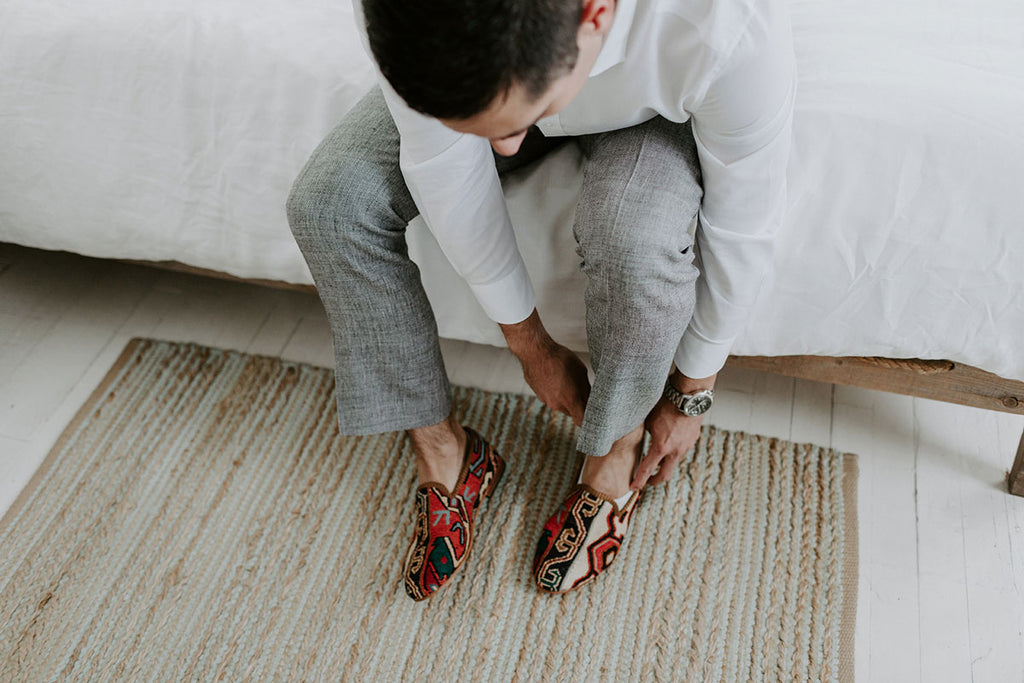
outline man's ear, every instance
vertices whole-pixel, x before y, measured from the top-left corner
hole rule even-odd
[[[583,0],[583,9],[581,23],[581,29],[595,32],[604,35],[610,30],[614,14],[616,4],[615,0]]]

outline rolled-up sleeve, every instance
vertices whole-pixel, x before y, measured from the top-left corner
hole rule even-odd
[[[674,359],[676,367],[688,377],[701,378],[715,374],[724,366],[736,337],[742,332],[763,282],[772,267],[775,236],[781,224],[786,204],[786,171],[789,155],[796,76],[789,20],[782,2],[774,0],[759,5],[746,31],[692,115],[693,131],[701,167],[704,191],[696,237],[696,260],[701,273],[696,285],[695,313],[681,340]]]
[[[526,268],[518,248],[489,142],[479,137],[455,132],[433,118],[421,114],[410,108],[393,89],[378,69],[377,77],[400,136],[400,167],[414,201],[423,219],[456,272],[464,279],[486,314],[495,322],[509,324],[520,322],[530,316],[535,304],[535,296]],[[356,18],[366,51],[370,54],[360,0],[354,0]]]

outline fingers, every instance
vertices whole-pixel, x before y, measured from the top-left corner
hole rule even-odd
[[[589,396],[590,388],[584,377],[584,383],[576,385],[576,390],[573,397],[573,404],[571,414],[573,420],[577,427],[582,427],[585,410]]]
[[[662,460],[661,465],[657,473],[648,480],[648,485],[658,485],[670,481],[675,475],[680,459],[677,455],[676,457],[668,457]]]
[[[656,485],[668,482],[674,477],[683,453],[675,451],[655,453],[651,452],[642,460],[635,477],[631,484],[631,489],[638,490],[648,485]]]
[[[572,379],[574,391],[571,417],[578,428],[582,426],[585,409],[589,398],[591,388],[586,367],[575,353],[569,352],[570,375]]]
[[[580,387],[580,393],[582,397],[582,405],[585,407],[588,402],[591,391],[591,386],[588,379],[585,376],[582,383]]]
[[[582,427],[586,404],[585,400],[577,393],[554,405],[544,403],[550,408],[569,416],[577,427]]]
[[[647,484],[649,479],[657,470],[661,462],[664,457],[664,453],[657,453],[653,451],[649,451],[647,455],[641,461],[636,474],[631,484],[631,488],[635,490],[640,490]]]
[[[562,413],[570,417],[578,428],[582,426],[585,409],[590,393],[590,385],[586,367],[578,357],[567,349],[560,347],[558,353],[541,359],[521,360],[525,379],[527,383],[544,405],[553,411]]]
[[[582,408],[578,406],[577,409],[573,410],[570,414],[570,416],[574,423],[577,428],[582,427],[583,421],[584,412]]]
[[[672,479],[683,457],[695,444],[700,434],[702,416],[692,417],[683,415],[666,401],[662,400],[658,403],[645,420],[645,426],[651,434],[651,443],[649,452],[632,484],[633,488],[664,483]]]

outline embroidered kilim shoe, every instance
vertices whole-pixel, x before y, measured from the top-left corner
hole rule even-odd
[[[581,483],[576,485],[558,510],[545,523],[537,546],[533,569],[534,577],[539,588],[544,592],[564,593],[589,583],[610,565],[619,552],[632,516],[639,500],[640,492],[635,492],[621,510],[612,499]]]
[[[432,482],[421,485],[416,492],[416,519],[414,535],[406,557],[404,573],[404,582],[406,593],[416,601],[427,599],[442,586],[464,563],[473,543],[475,513],[484,499],[491,495],[500,479],[504,469],[504,461],[494,449],[474,430],[465,427],[467,442],[462,471],[452,495],[443,484]]]

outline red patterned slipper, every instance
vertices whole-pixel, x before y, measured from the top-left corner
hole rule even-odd
[[[416,521],[414,535],[406,557],[404,573],[404,582],[406,593],[416,601],[427,599],[442,586],[466,560],[473,543],[474,514],[484,499],[492,494],[500,479],[505,465],[499,454],[474,430],[465,427],[467,442],[462,471],[455,487],[456,494],[451,494],[443,484],[432,482],[421,485],[416,492]]]
[[[641,493],[635,491],[621,511],[613,499],[581,483],[576,485],[560,507],[545,523],[537,547],[532,571],[538,587],[544,592],[564,593],[589,583],[610,565],[619,552]]]

